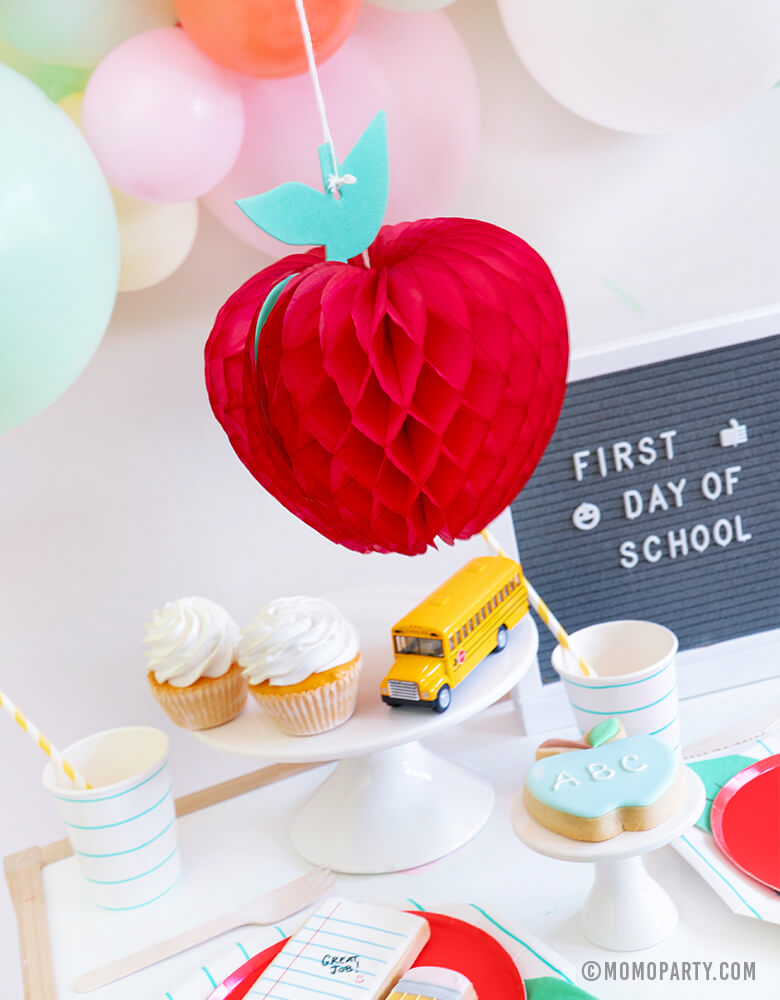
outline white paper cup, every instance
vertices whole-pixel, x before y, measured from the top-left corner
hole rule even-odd
[[[572,643],[599,675],[590,678],[582,674],[572,656],[558,645],[552,653],[552,664],[561,678],[578,724],[583,734],[599,722],[611,717],[619,718],[628,734],[651,734],[678,751],[680,744],[679,717],[675,657],[679,645],[676,636],[667,627],[647,621],[621,620],[593,625],[571,634]]]
[[[168,737],[156,728],[138,726],[114,729],[88,737],[66,748],[62,753],[85,777],[93,788],[79,791],[50,761],[43,773],[43,783],[55,798],[91,898],[97,906],[110,910],[135,909],[156,901],[172,889],[180,874],[174,806],[168,774]]]

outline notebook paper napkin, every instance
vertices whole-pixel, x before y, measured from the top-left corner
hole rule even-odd
[[[319,913],[330,900],[309,911],[307,918],[299,914],[273,927],[245,928],[217,942],[193,952],[193,972],[187,979],[175,984],[165,993],[155,995],[147,1000],[205,1000],[216,986],[253,955],[299,931],[304,920],[308,923],[312,914]],[[426,910],[451,916],[471,923],[495,937],[515,961],[524,978],[553,976],[574,984],[576,975],[574,968],[553,949],[491,908],[475,904],[441,904],[434,900],[407,899],[384,904],[399,910]],[[259,980],[248,996],[258,1000],[267,995]],[[305,991],[307,1000],[316,1000],[311,992]]]
[[[332,997],[346,987],[361,991],[349,996],[363,996],[366,1000],[385,995],[387,991],[410,966],[430,937],[429,926],[420,917],[398,910],[330,898],[319,905],[256,981],[252,993],[265,1000],[313,1000]]]
[[[713,836],[697,827],[693,827],[689,832],[674,841],[672,845],[735,913],[780,925],[780,894],[756,881],[741,871],[722,853]],[[780,736],[768,735],[761,739],[728,749],[727,754],[735,753],[758,760],[780,753]]]

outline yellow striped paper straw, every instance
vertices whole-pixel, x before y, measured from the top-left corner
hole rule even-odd
[[[524,579],[529,601],[531,605],[562,647],[574,658],[583,674],[590,677],[597,676],[596,672],[577,650],[573,648],[569,635],[560,623],[524,574]],[[490,547],[499,555],[506,557],[506,553],[490,530],[484,529],[481,534]]]
[[[17,723],[28,735],[51,759],[57,768],[63,771],[70,780],[80,789],[87,789],[91,788],[84,778],[59,752],[38,729],[16,706],[4,693],[0,690],[0,705]]]

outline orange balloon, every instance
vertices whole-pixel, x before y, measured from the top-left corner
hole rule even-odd
[[[294,0],[176,0],[176,8],[183,27],[200,49],[216,62],[238,73],[261,77],[285,77],[305,72],[307,65],[300,24]],[[345,40],[354,26],[360,7],[360,0],[305,0],[305,9],[318,64],[332,55]]]

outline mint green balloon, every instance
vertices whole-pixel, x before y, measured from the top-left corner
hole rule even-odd
[[[0,134],[3,143],[0,158],[0,431],[8,430],[42,411],[66,390],[90,360],[109,322],[117,290],[119,267],[118,226],[108,185],[92,152],[74,124],[37,86],[7,66],[0,64]]]

